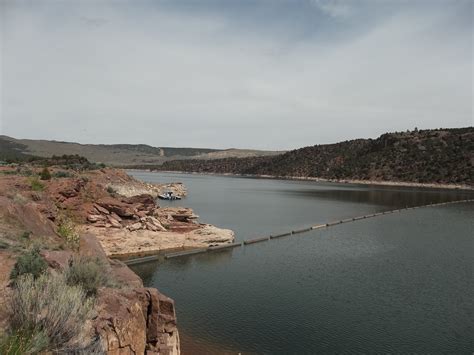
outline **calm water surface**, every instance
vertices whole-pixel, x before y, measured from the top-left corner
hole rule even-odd
[[[175,299],[184,354],[198,353],[201,348],[207,353],[257,353],[280,354],[413,352],[424,353],[472,353],[474,337],[473,318],[473,251],[474,203],[468,203],[421,209],[383,216],[231,250],[138,265],[133,267],[147,285],[157,287],[164,293]],[[191,206],[203,221],[234,230],[238,240],[364,214],[407,206],[474,197],[467,192],[393,188],[195,175],[135,172],[131,175],[146,181],[155,182],[183,181],[186,185],[190,195],[184,200],[167,204]]]

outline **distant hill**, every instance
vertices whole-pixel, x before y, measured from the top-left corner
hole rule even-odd
[[[318,145],[293,150],[277,156],[250,157],[239,159],[232,158],[203,161],[190,160],[168,161],[158,168],[164,170],[209,173],[221,173],[263,175],[282,177],[310,177],[340,180],[369,180],[426,183],[461,184],[474,185],[474,126],[465,128],[422,130],[388,133],[382,135],[376,139],[357,139],[334,144]]]
[[[111,145],[95,144],[83,144],[66,142],[43,140],[17,139],[6,136],[0,136],[0,160],[15,159],[26,159],[33,156],[40,157],[46,157],[68,155],[77,155],[82,156],[95,163],[103,163],[113,166],[127,166],[146,167],[150,165],[159,165],[168,160],[191,159],[216,159],[230,157],[254,157],[280,154],[282,152],[239,149],[228,149],[224,150],[201,148],[188,148],[156,147],[140,144],[115,144]]]

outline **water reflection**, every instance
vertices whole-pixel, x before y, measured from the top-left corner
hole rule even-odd
[[[366,353],[421,352],[472,353],[472,289],[472,239],[474,203],[418,209],[365,220],[218,253],[209,253],[133,266],[148,285],[157,287],[176,301],[179,325],[186,335],[182,353],[193,353],[193,342],[203,344],[220,344],[216,349],[208,352],[218,354],[223,351],[261,353],[336,353],[347,352]],[[341,219],[378,211],[473,197],[471,192],[328,184],[303,182],[157,174],[140,174],[143,180],[162,182],[181,180],[188,187],[190,194],[181,204],[194,208],[204,221],[233,229],[239,238],[277,231],[286,231],[315,222]]]
[[[467,192],[460,191],[430,190],[424,190],[422,191],[414,189],[410,190],[404,190],[385,188],[372,188],[363,189],[358,188],[338,189],[309,189],[293,190],[295,189],[280,190],[281,193],[290,196],[296,196],[300,198],[319,199],[334,201],[334,200],[346,202],[361,203],[369,203],[375,205],[387,206],[395,208],[407,207],[431,204],[472,198],[474,194]]]

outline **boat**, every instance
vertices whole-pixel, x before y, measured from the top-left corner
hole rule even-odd
[[[177,195],[174,195],[173,192],[169,191],[163,194],[158,195],[158,198],[164,200],[181,200],[181,197]]]

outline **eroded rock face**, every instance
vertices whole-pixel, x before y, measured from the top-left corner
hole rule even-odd
[[[176,324],[174,301],[161,294],[155,288],[137,288],[130,290],[107,289],[100,290],[97,300],[97,309],[98,315],[94,322],[94,328],[103,341],[104,348],[108,354],[165,354],[176,355],[180,354],[179,345],[179,336]]]
[[[138,195],[144,194],[148,194],[156,198],[157,198],[159,194],[162,194],[169,191],[176,195],[181,197],[186,196],[187,192],[185,186],[181,183],[159,184],[151,184],[142,182],[138,182],[129,179],[125,182],[115,181],[108,184],[108,186],[115,190],[119,194],[126,197],[132,197]]]
[[[169,249],[192,248],[199,248],[231,243],[234,239],[234,233],[230,230],[218,228],[211,225],[197,223],[198,216],[190,208],[180,207],[159,207],[151,195],[144,194],[126,198],[114,196],[105,197],[98,200],[90,214],[87,218],[88,224],[81,227],[83,231],[96,235],[108,256],[123,256],[142,255]]]

